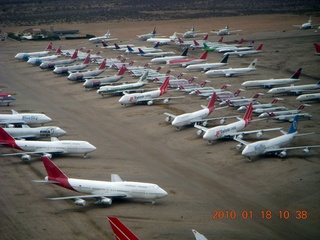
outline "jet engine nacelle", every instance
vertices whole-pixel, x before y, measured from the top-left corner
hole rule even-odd
[[[243,147],[243,144],[240,143],[236,145],[236,150],[240,151]]]
[[[26,154],[24,155],[22,155],[21,159],[24,161],[30,161],[31,160],[31,156]]]
[[[5,126],[8,128],[15,128],[15,125],[13,124],[9,124]]]
[[[206,127],[208,123],[207,121],[203,121],[202,124],[203,127]]]
[[[112,199],[108,198],[103,198],[100,200],[100,204],[107,205],[111,205],[112,203]]]
[[[74,205],[81,206],[85,206],[86,205],[86,201],[82,199],[77,199],[74,203],[76,204]]]
[[[52,159],[52,155],[53,154],[47,153],[42,156],[44,156],[50,158],[48,159]]]
[[[223,118],[220,120],[220,124],[225,124],[226,121],[225,118]]]
[[[164,101],[162,102],[166,104],[170,102],[170,99],[167,98],[163,100]]]
[[[257,138],[260,138],[261,137],[263,133],[260,131],[256,133]]]
[[[310,151],[310,149],[308,148],[304,148],[303,151],[305,153],[309,153]]]
[[[279,153],[278,156],[282,158],[286,156],[287,156],[287,152],[285,151],[283,151]]]
[[[200,136],[204,133],[203,132],[202,130],[198,130],[197,133],[198,136]]]
[[[169,116],[167,116],[165,120],[167,121],[165,122],[169,122],[173,119]]]
[[[153,105],[153,100],[152,102],[151,100],[147,102],[147,105],[150,105],[148,106]]]

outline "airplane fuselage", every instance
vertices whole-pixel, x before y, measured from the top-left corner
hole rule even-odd
[[[191,70],[201,70],[205,71],[213,68],[218,68],[226,65],[226,63],[201,63],[203,64],[199,63],[201,64],[191,64],[186,67],[186,69]]]
[[[119,81],[123,76],[121,75],[115,75],[113,76],[105,77],[101,78],[91,79],[86,79],[83,85],[86,88],[93,88],[100,87],[100,86]]]
[[[49,51],[39,51],[41,52],[37,52],[23,53],[18,53],[15,57],[15,59],[23,60],[27,60],[32,57],[42,57],[46,56],[51,52]]]
[[[12,101],[13,103],[16,99],[12,96],[9,94],[0,94],[0,103],[4,103],[7,104],[8,107]]]
[[[187,113],[176,116],[172,122],[172,125],[176,127],[179,127],[188,125],[194,123],[193,121],[198,119],[200,120],[206,117],[210,114],[210,112],[208,108],[205,108],[191,113]]]
[[[250,68],[246,67],[248,68],[234,68],[215,70],[210,70],[205,73],[208,77],[220,75],[223,75],[227,77],[230,77],[237,74],[243,74],[252,71],[256,70],[256,68]]]
[[[312,94],[304,94],[297,97],[296,99],[300,101],[307,101],[320,100],[320,93],[316,93]]]
[[[159,90],[154,90],[156,91],[151,91],[143,93],[140,93],[126,94],[120,98],[119,103],[123,104],[121,105],[129,104],[138,103],[136,102],[152,101],[153,98],[156,98],[160,96],[161,95],[161,91]]]
[[[122,92],[131,89],[133,89],[141,87],[145,85],[145,83],[141,82],[140,83],[126,84],[121,85],[117,86],[109,86],[99,87],[101,88],[97,90],[97,93],[102,95],[115,93],[116,92]]]
[[[301,93],[305,91],[311,90],[315,90],[320,89],[320,84],[309,84],[305,85],[300,85],[284,87],[274,88],[270,89],[267,93],[274,94],[288,93],[292,92],[297,94]]]
[[[58,55],[52,55],[52,56],[36,57],[30,57],[27,62],[28,63],[34,65],[40,65],[42,62],[55,60],[56,59],[58,58]]]
[[[105,71],[104,69],[102,70],[97,69],[95,70],[91,70],[84,72],[78,72],[69,74],[68,79],[68,80],[73,81],[80,81],[87,77],[97,76],[98,75]]]
[[[0,124],[20,123],[24,123],[29,125],[43,124],[52,121],[52,119],[43,114],[33,113],[21,113],[19,114],[0,114]]]
[[[228,134],[240,131],[245,128],[246,124],[247,123],[243,120],[241,120],[224,126],[219,126],[211,128],[206,131],[203,136],[203,139],[210,141],[214,141],[215,140],[220,139],[228,135]]]
[[[149,62],[154,63],[164,63],[168,61],[173,60],[183,59],[187,57],[188,56],[184,56],[178,55],[180,56],[174,56],[162,57],[158,57],[154,58]]]
[[[279,111],[283,111],[288,110],[288,108],[283,106],[275,106],[277,107],[265,108],[257,108],[253,110],[253,113],[259,114],[267,112]]]
[[[79,65],[74,65],[62,67],[54,67],[56,68],[52,71],[56,74],[66,74],[69,72],[67,71],[72,71],[81,70],[87,67],[90,64],[77,64]]]
[[[301,80],[299,79],[290,78],[287,78],[283,79],[278,79],[260,80],[246,81],[241,84],[242,86],[247,87],[257,87],[262,86],[266,88],[270,88],[277,85],[283,85],[290,84]]]
[[[65,135],[66,133],[65,131],[58,127],[52,126],[48,126],[44,127],[40,127],[32,128],[27,127],[17,128],[3,128],[4,130],[14,138],[24,138],[28,139],[30,138],[35,139],[40,138],[55,137],[59,137]]]
[[[191,64],[196,64],[206,61],[206,59],[174,59],[176,60],[171,60],[167,61],[167,64],[170,66],[183,66],[183,67],[187,66]]]
[[[53,68],[56,66],[68,64],[70,64],[76,61],[76,59],[63,59],[65,60],[49,61],[42,61],[41,65],[40,63],[40,68],[44,69]]]

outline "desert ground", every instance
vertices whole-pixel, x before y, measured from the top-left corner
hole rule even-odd
[[[52,125],[57,125],[69,133],[60,139],[86,140],[96,146],[97,150],[89,154],[87,160],[78,155],[60,156],[52,158],[54,162],[68,177],[99,180],[110,180],[110,173],[118,173],[124,180],[156,183],[168,192],[168,196],[155,202],[115,200],[111,206],[100,206],[89,203],[84,207],[75,206],[72,201],[51,201],[46,198],[76,195],[77,193],[52,185],[35,183],[31,180],[44,178],[46,173],[41,160],[36,156],[30,163],[23,163],[19,157],[1,157],[0,166],[1,185],[0,190],[0,239],[115,239],[106,218],[110,215],[117,216],[142,239],[195,239],[190,229],[195,229],[210,239],[319,239],[320,235],[320,161],[320,149],[315,149],[307,155],[300,150],[288,152],[288,156],[282,159],[276,156],[262,157],[250,162],[235,149],[237,143],[232,140],[221,140],[211,145],[196,134],[197,130],[191,126],[178,131],[165,120],[164,111],[176,114],[194,111],[207,104],[207,100],[185,95],[185,99],[174,99],[169,104],[157,103],[151,106],[142,105],[122,107],[118,102],[119,97],[102,98],[93,90],[85,90],[81,83],[71,83],[66,76],[57,76],[50,71],[15,60],[14,56],[19,52],[42,51],[48,42],[17,42],[8,39],[0,43],[0,83],[2,92],[14,93],[17,100],[10,107],[0,106],[1,113],[6,113],[13,109],[22,112],[43,112],[53,119]],[[225,36],[224,41],[230,43],[244,37],[245,45],[255,39],[255,47],[263,42],[263,53],[242,58],[229,57],[228,67],[245,67],[258,57],[257,70],[249,74],[230,78],[220,77],[210,78],[209,86],[219,87],[224,83],[230,84],[229,90],[234,91],[240,87],[242,82],[247,80],[289,77],[301,66],[302,72],[300,84],[312,84],[320,80],[320,57],[315,55],[314,42],[320,42],[320,31],[294,29],[292,25],[304,23],[309,17],[293,15],[262,15],[237,17],[189,20],[138,22],[104,22],[92,24],[75,24],[55,26],[56,29],[78,29],[82,32],[101,36],[110,28],[112,36],[119,38],[119,42],[140,45],[152,45],[137,40],[136,35],[150,32],[155,25],[160,35],[170,35],[174,32],[184,32],[193,26],[201,32],[222,28],[227,24],[234,29],[243,29],[238,35]],[[304,111],[314,115],[311,120],[300,121],[298,129],[300,133],[315,132],[315,134],[297,138],[289,145],[319,145],[320,120],[319,103],[313,103]],[[85,47],[94,51],[101,50],[99,45],[89,43],[87,39],[75,40],[64,40],[53,42],[55,47],[61,46],[65,49]],[[281,127],[286,131],[291,123],[269,120],[251,123],[247,129]],[[191,72],[179,67],[174,69],[173,76],[183,72],[185,79],[196,75],[198,83],[206,79],[203,72]],[[247,89],[242,95],[249,97],[257,92],[266,93],[258,100],[264,104],[274,99],[262,88]],[[238,115],[232,107],[212,112],[211,117]],[[235,219],[224,217],[213,219],[214,211],[234,211],[238,214]],[[280,104],[295,109],[300,103],[292,96],[280,96],[285,99]],[[137,56],[127,55],[137,66],[146,63],[149,59]],[[108,58],[115,57],[120,53],[103,48],[102,56]],[[209,53],[208,62],[218,62],[223,57],[218,53]],[[160,47],[180,54],[182,49],[174,44]],[[189,57],[198,57],[204,51],[197,49],[189,51]],[[1,32],[22,30],[27,27],[4,27]],[[290,219],[281,218],[279,212],[290,211]],[[265,134],[262,139],[280,136],[279,132]],[[171,89],[167,95],[180,96],[180,92]],[[219,37],[211,33],[209,40],[216,41]],[[272,216],[268,220],[263,214],[270,210]],[[122,81],[132,81],[131,75],[127,74]],[[114,74],[114,70],[107,69],[103,75]],[[245,139],[252,142],[257,140],[254,135]],[[6,148],[0,148],[1,153],[13,152]],[[299,218],[299,211],[306,213],[304,219]],[[156,88],[155,83],[149,83],[146,88]],[[245,218],[242,213],[252,213],[252,217]],[[320,17],[314,17],[312,21],[320,23]],[[209,126],[216,126],[219,122],[212,122]],[[162,73],[169,68],[163,65]]]

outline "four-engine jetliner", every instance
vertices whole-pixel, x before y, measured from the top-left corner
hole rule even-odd
[[[55,70],[54,68],[53,73],[58,74],[68,74],[68,72],[76,71],[81,70],[89,66],[90,62],[90,55],[89,53],[82,64],[71,65],[69,66],[64,66],[58,67],[60,66],[55,66]]]
[[[103,41],[106,42],[111,41],[115,41],[119,39],[117,38],[115,38],[111,39],[110,37],[111,35],[109,29],[106,34],[102,36],[98,37],[91,38],[90,37],[89,42],[95,43],[99,43]]]
[[[8,106],[11,105],[9,104],[13,102],[17,99],[10,94],[4,93],[2,94],[0,94],[0,104],[3,103],[4,103]]]
[[[31,158],[30,154],[38,154],[47,156],[51,158],[53,154],[84,154],[84,159],[88,153],[93,151],[97,148],[86,141],[64,140],[60,140],[55,137],[51,137],[51,141],[38,141],[20,140],[16,140],[11,136],[0,126],[0,143],[5,146],[23,151],[19,153],[3,154],[0,156],[16,156],[20,155],[23,161],[29,161]]]
[[[166,44],[168,44],[176,40],[177,38],[177,33],[175,32],[174,34],[167,38],[163,37],[152,37],[147,39],[146,41],[149,42],[154,43],[158,43],[158,41],[161,45]]]
[[[301,73],[302,69],[303,68],[299,68],[290,78],[276,79],[260,80],[252,80],[243,82],[241,85],[245,87],[258,87],[271,88],[275,86],[282,85],[290,84],[296,82],[296,81],[300,81],[299,77]]]
[[[252,123],[252,103],[250,103],[247,110],[242,118],[237,117],[239,121],[225,125],[218,126],[211,128],[207,128],[196,124],[193,126],[197,128],[200,130],[196,133],[200,136],[204,131],[203,139],[208,141],[210,143],[218,139],[237,136],[242,139],[243,135],[252,134],[256,133],[257,137],[261,137],[263,133],[263,132],[280,130],[282,128],[262,129],[247,131],[240,131],[243,130],[251,121]]]
[[[175,56],[159,57],[154,58],[149,62],[154,63],[164,63],[170,60],[183,59],[187,57],[188,49],[189,48],[185,48],[181,55]]]
[[[320,93],[312,93],[310,94],[303,94],[297,97],[296,99],[300,101],[320,101]]]
[[[17,127],[13,128],[11,127],[7,128],[3,128],[6,132],[14,138],[17,139],[35,139],[53,137],[58,137],[62,136],[66,134],[66,131],[58,127],[54,126],[46,126],[31,128],[27,125],[22,125],[22,127]]]
[[[85,206],[86,202],[84,199],[95,199],[97,204],[107,205],[111,205],[113,199],[117,198],[126,199],[144,199],[151,200],[153,204],[156,198],[157,199],[165,197],[169,194],[157,185],[152,183],[137,182],[123,181],[118,174],[111,174],[111,182],[106,181],[90,180],[82,179],[68,178],[49,158],[45,156],[41,158],[47,172],[48,176],[45,177],[45,180],[34,180],[37,182],[52,183],[64,188],[77,192],[86,194],[84,195],[79,195],[64,197],[49,198],[49,200],[74,200],[75,205],[81,206]]]
[[[13,110],[12,109],[12,114],[0,114],[0,124],[2,125],[15,124],[19,124],[38,125],[42,125],[51,121],[53,120],[44,114],[38,113],[18,113],[17,111]]]
[[[221,67],[226,65],[228,60],[229,55],[225,55],[222,60],[218,63],[205,63],[195,64],[191,64],[186,67],[186,69],[191,70],[197,70],[206,71],[210,69],[217,68]]]
[[[100,74],[105,71],[106,67],[106,59],[104,59],[99,68],[97,68],[94,70],[90,70],[82,72],[71,72],[68,77],[68,80],[73,81],[84,81],[82,80],[88,77],[96,76]]]
[[[191,64],[195,64],[203,62],[208,60],[207,59],[208,51],[205,51],[200,58],[181,59],[172,59],[167,61],[166,64],[170,66],[180,66],[185,67]]]
[[[31,57],[42,57],[47,55],[53,50],[52,46],[52,42],[50,42],[44,51],[36,52],[22,53],[18,53],[15,57],[15,59],[22,60],[27,60]]]
[[[56,66],[59,66],[73,63],[74,62],[78,59],[78,49],[76,49],[70,59],[66,59],[54,61],[42,61],[41,65],[40,63],[40,68],[45,69],[52,69]]]
[[[150,38],[154,37],[156,34],[156,27],[154,27],[153,31],[149,33],[146,34],[138,35],[137,36],[139,40],[145,41]]]
[[[226,55],[228,54],[231,55],[236,55],[240,57],[242,57],[248,55],[257,54],[261,52],[262,52],[262,50],[263,44],[260,44],[255,50],[251,50],[239,51],[227,52],[223,54]]]
[[[210,77],[219,75],[223,75],[226,77],[231,77],[235,75],[247,73],[252,71],[256,70],[257,59],[254,59],[254,60],[248,67],[244,68],[232,68],[226,69],[210,70],[206,72],[205,73],[206,76]]]
[[[293,86],[274,88],[270,89],[267,93],[272,94],[291,94],[298,95],[303,93],[304,92],[311,92],[315,90],[320,89],[320,81],[319,81],[315,84],[297,85],[291,85]]]
[[[246,146],[243,150],[242,154],[250,159],[256,157],[260,155],[271,154],[275,154],[280,157],[285,157],[288,150],[299,149],[303,149],[303,153],[304,152],[309,154],[310,148],[316,148],[320,147],[320,145],[310,146],[285,147],[283,147],[292,141],[294,137],[312,134],[312,133],[299,134],[297,130],[298,124],[298,116],[295,116],[293,121],[287,133],[283,131],[282,132],[284,135],[277,137],[252,143],[249,143],[241,139],[234,137],[234,141],[235,140]],[[240,145],[238,148],[240,149]]]

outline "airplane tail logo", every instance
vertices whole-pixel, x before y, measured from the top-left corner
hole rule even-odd
[[[298,116],[297,114],[294,118],[294,119],[287,133],[287,134],[291,134],[297,132],[298,122]]]
[[[257,63],[257,59],[253,59],[255,60],[250,64],[248,68],[255,68]]]
[[[224,42],[223,41],[223,37],[222,37],[217,41],[220,43]]]
[[[59,46],[55,53],[55,55],[61,55],[62,54],[61,47],[62,46]]]
[[[217,97],[216,92],[213,92],[212,96],[211,97],[210,102],[208,104],[207,108],[208,108],[210,113],[214,110],[215,106],[214,105]]]
[[[200,46],[200,44],[195,40],[193,40],[195,46]]]
[[[253,106],[252,102],[251,102],[248,107],[244,115],[243,119],[245,122],[245,126],[247,126],[252,119],[252,111],[253,109],[252,104]]]
[[[292,76],[291,78],[294,79],[299,79],[300,73],[301,75],[302,68],[299,68]]]
[[[260,44],[256,50],[260,51],[261,49],[262,51],[263,44]]]
[[[221,61],[221,63],[227,63],[229,57],[229,53],[228,55],[227,53]]]
[[[181,55],[182,56],[187,56],[188,52],[188,48],[189,50],[188,46],[183,52]]]
[[[127,227],[117,218],[112,216],[108,216],[108,220],[113,232],[115,235],[117,240],[139,240],[139,238]]]
[[[77,59],[78,57],[78,49],[76,49],[73,54],[71,58],[72,59]]]

